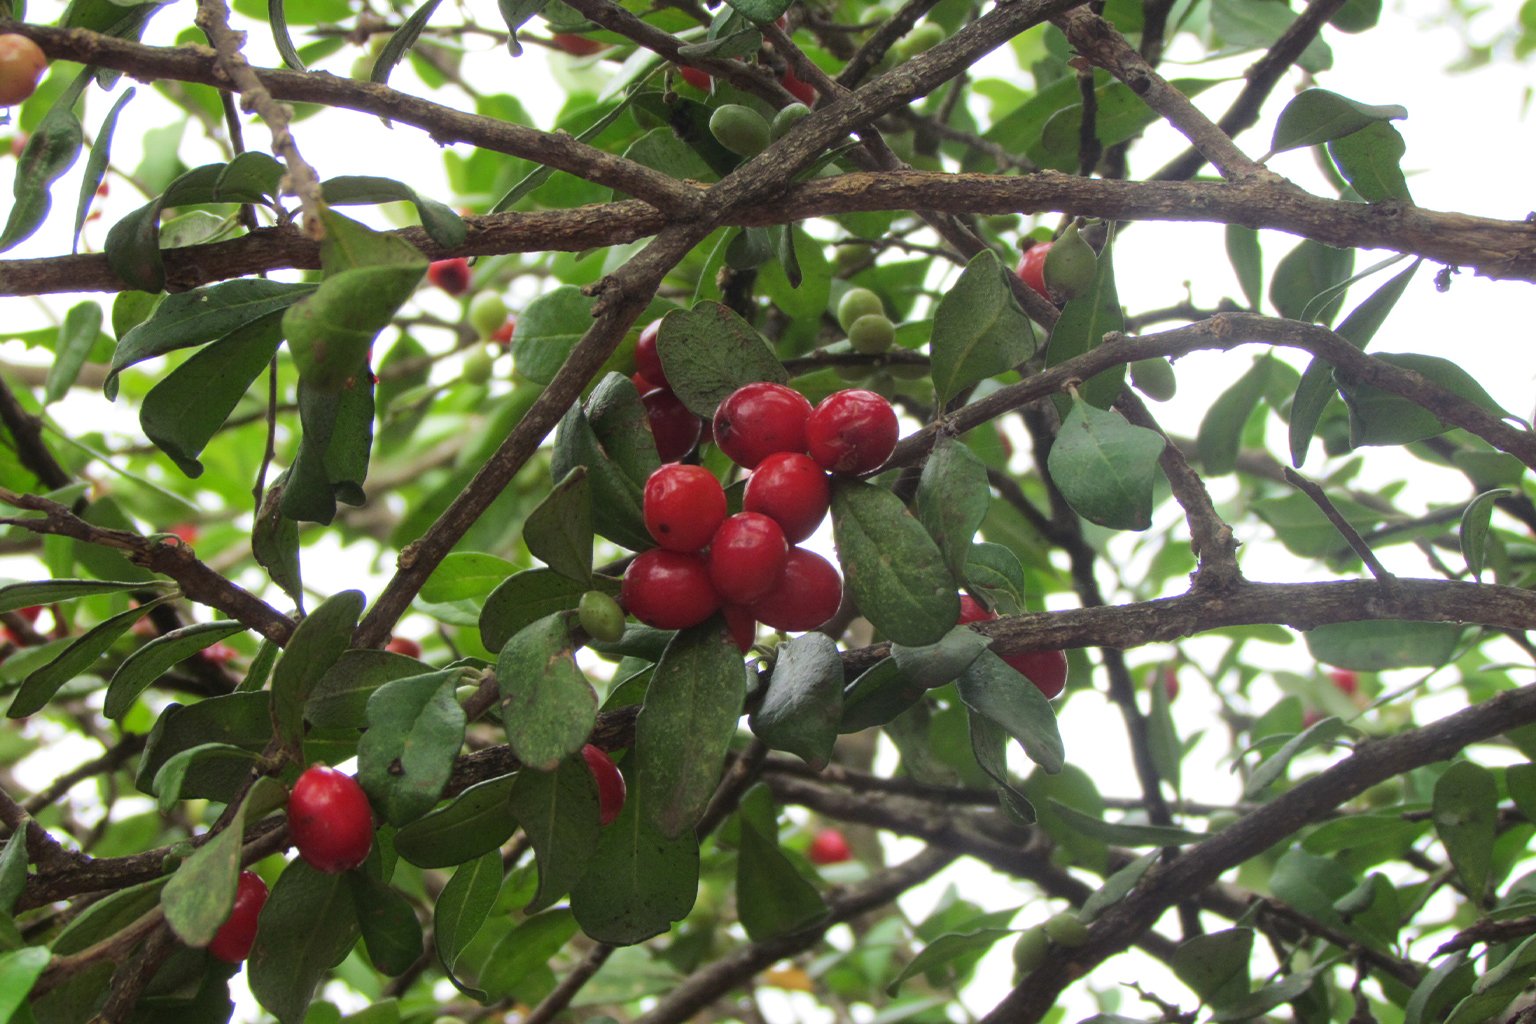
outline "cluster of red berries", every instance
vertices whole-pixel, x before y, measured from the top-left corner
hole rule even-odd
[[[1067,676],[1067,661],[1065,653],[1059,650],[1044,650],[1002,655],[1003,660],[1032,683],[1048,699],[1055,698],[1064,690]],[[962,595],[959,624],[994,620],[998,617],[997,613],[986,609],[968,595]]]
[[[743,497],[744,511],[730,517],[722,484],[702,466],[665,464],[649,477],[642,497],[646,528],[659,546],[639,554],[625,574],[620,603],[641,622],[663,629],[687,628],[722,610],[736,644],[746,651],[754,641],[756,621],[787,632],[811,629],[831,618],[841,601],[842,583],[836,567],[816,553],[796,546],[817,530],[832,500],[828,471],[856,475],[876,468],[889,458],[897,437],[897,419],[888,402],[869,391],[837,391],[814,408],[804,396],[781,384],[760,381],[739,388],[719,404],[712,421],[714,443],[736,464],[751,471]]]
[[[704,421],[690,411],[674,393],[663,369],[656,349],[661,320],[654,320],[643,329],[637,341],[635,355],[636,370],[631,379],[640,395],[660,458],[664,463],[675,462],[683,457],[697,445],[704,433]]]

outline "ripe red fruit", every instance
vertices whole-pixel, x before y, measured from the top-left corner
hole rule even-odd
[[[620,601],[628,612],[644,623],[659,629],[680,629],[699,624],[711,616],[720,607],[720,600],[711,583],[705,561],[698,555],[657,548],[640,553],[630,565],[623,579]]]
[[[1067,674],[1067,661],[1065,653],[1059,650],[1047,650],[1004,655],[1003,660],[1035,685],[1047,699],[1053,699],[1064,690]]]
[[[607,826],[617,819],[622,810],[626,796],[626,784],[623,776],[607,753],[592,744],[586,744],[582,750],[582,755],[596,783],[599,803],[599,826]]]
[[[48,64],[47,58],[39,46],[30,39],[19,34],[7,33],[0,36],[0,108],[20,103],[32,95]]]
[[[385,646],[384,650],[412,658],[419,658],[422,653],[422,648],[419,642],[411,638],[399,636],[393,636]]]
[[[887,400],[873,392],[860,389],[847,389],[828,396],[813,411],[806,424],[807,449],[811,457],[824,468],[835,473],[859,475],[876,469],[889,458],[896,444],[898,429],[896,414]]]
[[[1346,696],[1353,697],[1358,692],[1359,684],[1359,678],[1357,673],[1351,670],[1341,669],[1329,672],[1329,678],[1337,689]]]
[[[686,83],[701,91],[708,92],[712,90],[712,75],[700,69],[685,65],[679,65],[679,74]]]
[[[1180,683],[1177,668],[1173,665],[1165,665],[1159,671],[1159,679],[1170,702],[1178,697],[1180,690]]]
[[[310,866],[324,873],[340,873],[361,865],[371,849],[373,834],[372,813],[366,794],[352,776],[324,765],[310,766],[296,781],[289,800],[287,813],[290,835],[299,854]]]
[[[655,386],[671,389],[665,374],[657,350],[657,342],[661,320],[654,320],[641,331],[637,340],[635,352],[636,371]]]
[[[217,959],[230,963],[240,963],[248,957],[254,942],[260,913],[269,895],[268,887],[258,875],[249,871],[241,871],[238,877],[237,888],[231,912],[207,947],[208,952]]]
[[[1036,244],[1025,250],[1017,267],[1016,273],[1020,280],[1038,294],[1047,299],[1051,298],[1044,279],[1044,264],[1046,256],[1052,245],[1051,241]]]
[[[577,56],[587,56],[600,52],[606,48],[606,44],[578,34],[562,33],[557,33],[552,36],[552,41],[557,48],[569,54]]]
[[[995,620],[998,616],[996,612],[989,611],[973,598],[963,593],[960,597],[960,605],[961,609],[957,624],[966,624],[974,622]]]
[[[742,653],[750,651],[756,640],[756,619],[749,607],[727,603],[723,605],[722,610],[730,637]]]
[[[195,545],[200,535],[199,527],[194,523],[185,522],[171,525],[166,531],[176,536],[184,543],[188,545]]]
[[[830,506],[831,492],[827,475],[813,459],[801,452],[780,452],[765,457],[748,478],[743,497],[743,506],[746,511],[762,513],[778,523],[788,543],[795,544],[808,538],[822,522]]]
[[[428,268],[427,276],[430,282],[449,294],[459,296],[464,294],[469,290],[471,273],[467,259],[461,257],[431,262]]]
[[[711,540],[708,563],[711,581],[724,602],[746,604],[762,596],[779,581],[788,553],[788,545],[781,527],[768,516],[753,512],[743,512],[724,520]]]
[[[768,456],[778,452],[804,452],[806,448],[806,422],[812,411],[809,401],[802,395],[787,386],[770,382],[754,382],[741,387],[720,403],[713,417],[714,441],[732,461],[744,468],[753,469]]]
[[[508,346],[513,339],[516,326],[515,318],[508,317],[502,325],[492,334],[492,340],[504,346]]]
[[[42,612],[42,606],[27,606],[18,610],[18,614],[30,623],[36,623]]]
[[[786,68],[781,80],[781,85],[799,101],[809,106],[814,104],[817,94],[816,88],[810,84],[798,78],[791,69]]]
[[[707,470],[700,466],[671,463],[656,469],[647,480],[643,493],[643,514],[647,530],[661,547],[677,552],[696,552],[707,546],[726,517],[727,505],[725,494],[718,480]]]
[[[846,862],[852,859],[852,850],[843,834],[838,829],[828,828],[820,831],[814,836],[807,850],[808,859],[814,864],[821,866]]]
[[[238,652],[233,648],[221,642],[216,642],[199,652],[205,660],[216,663],[225,664],[230,662],[236,657]]]
[[[688,454],[698,442],[702,431],[702,421],[696,416],[667,388],[657,388],[644,394],[642,400],[660,459],[664,462],[675,462]]]
[[[805,631],[821,625],[835,614],[841,602],[842,580],[836,568],[819,554],[797,547],[791,547],[786,558],[783,574],[775,586],[750,606],[754,616],[773,629],[788,631]]]

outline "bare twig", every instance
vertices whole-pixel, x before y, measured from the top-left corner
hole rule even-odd
[[[1313,502],[1377,579],[1384,582],[1394,581],[1396,577],[1383,566],[1358,532],[1339,511],[1320,486],[1307,479],[1289,467],[1285,467],[1284,474],[1287,481],[1300,490]]]

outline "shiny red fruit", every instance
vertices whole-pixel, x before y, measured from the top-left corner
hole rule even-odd
[[[702,421],[696,416],[667,388],[657,388],[642,395],[648,420],[661,462],[676,462],[688,454],[697,444],[702,432]]]
[[[860,389],[850,389],[833,393],[818,404],[806,423],[807,450],[810,456],[825,469],[838,474],[859,475],[877,469],[889,458],[895,446],[898,434],[897,417],[889,402],[877,393]]]
[[[587,56],[600,52],[606,48],[606,44],[578,34],[562,33],[557,33],[552,36],[552,41],[557,48],[569,54],[577,56]]]
[[[629,613],[642,622],[659,629],[680,629],[699,624],[709,618],[720,607],[720,600],[711,583],[705,561],[698,555],[657,548],[640,553],[630,565],[623,579],[620,602]]]
[[[367,857],[373,841],[372,812],[366,795],[352,776],[323,765],[314,765],[301,774],[294,786],[289,801],[287,813],[290,835],[299,854],[310,866],[324,873],[340,873],[359,866]]]
[[[385,646],[384,650],[412,658],[419,658],[422,653],[422,648],[419,642],[411,638],[399,636],[393,636]]]
[[[248,957],[254,942],[260,913],[269,895],[268,887],[258,875],[249,871],[243,871],[238,875],[237,888],[231,912],[207,947],[208,952],[216,958],[228,963],[240,963]]]
[[[743,512],[724,520],[711,540],[708,563],[711,581],[720,597],[727,603],[746,604],[762,596],[775,586],[783,572],[789,549],[782,529],[774,520],[760,513]]]
[[[586,744],[582,750],[582,754],[597,786],[599,809],[599,826],[607,826],[617,819],[622,810],[626,796],[626,784],[623,776],[607,753],[592,744]]]
[[[1065,653],[1059,650],[1027,652],[1002,656],[1004,661],[1027,678],[1049,699],[1053,699],[1064,690],[1067,676],[1067,661]]]
[[[713,417],[713,432],[716,444],[735,464],[749,469],[754,468],[770,455],[780,452],[806,452],[806,424],[813,408],[805,397],[787,386],[769,382],[754,382],[741,387],[720,403]]]
[[[1016,273],[1020,280],[1035,292],[1048,300],[1050,296],[1044,280],[1044,261],[1053,243],[1043,242],[1036,244],[1025,250],[1017,267]]]
[[[814,103],[818,94],[814,86],[798,78],[791,69],[786,68],[781,80],[781,85],[799,101],[809,106]]]
[[[961,609],[957,624],[966,624],[974,622],[995,620],[998,616],[995,612],[989,611],[969,595],[963,594],[960,597],[960,605]]]
[[[1359,678],[1357,673],[1351,670],[1340,669],[1329,672],[1329,678],[1337,689],[1347,696],[1353,697],[1359,690]]]
[[[655,320],[648,324],[641,332],[637,340],[635,352],[636,371],[656,386],[670,389],[670,384],[665,375],[657,350],[657,343],[661,321]]]
[[[831,494],[830,483],[824,470],[808,455],[798,452],[781,452],[766,456],[748,478],[743,497],[743,506],[746,511],[762,513],[777,521],[790,545],[809,538],[823,521],[830,506]]]
[[[846,862],[852,859],[852,849],[843,835],[838,829],[828,828],[822,830],[815,835],[807,850],[807,857],[814,864],[821,866]]]
[[[699,466],[670,463],[655,470],[647,480],[643,493],[643,516],[648,531],[661,547],[677,552],[696,552],[708,545],[726,518],[727,501],[721,484],[709,471]]]
[[[449,294],[457,296],[463,295],[469,290],[471,273],[467,258],[452,258],[433,262],[428,267],[427,276],[430,282]]]
[[[724,603],[722,610],[730,637],[742,653],[749,653],[756,640],[756,619],[749,607]]]
[[[176,536],[184,543],[188,545],[195,545],[200,535],[199,527],[193,523],[178,523],[169,527],[167,532]]]
[[[516,325],[516,320],[510,316],[492,335],[492,340],[504,346],[508,346],[512,341],[515,333]]]
[[[29,623],[35,623],[41,615],[43,608],[39,605],[37,606],[27,606],[18,610],[18,614]]]
[[[46,56],[40,47],[30,38],[14,33],[0,34],[0,107],[8,107],[22,102],[33,94],[48,65]]]
[[[226,664],[232,661],[238,656],[238,652],[233,648],[221,642],[216,642],[199,652],[205,660],[222,664]]]
[[[788,552],[783,573],[777,585],[750,606],[755,618],[774,629],[797,632],[813,629],[830,619],[836,612],[841,602],[842,581],[836,567],[816,553],[793,546]]]
[[[1170,702],[1177,698],[1180,692],[1180,683],[1177,668],[1172,665],[1164,665],[1159,672],[1159,677],[1167,698]]]
[[[708,92],[712,90],[712,76],[705,71],[690,66],[682,65],[679,69],[680,76],[688,84],[701,91]]]

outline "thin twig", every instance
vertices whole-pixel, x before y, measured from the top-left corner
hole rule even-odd
[[[1307,479],[1289,467],[1284,468],[1285,479],[1310,498],[1376,578],[1383,582],[1395,581],[1396,577],[1384,567],[1358,532],[1339,511],[1320,486]]]

